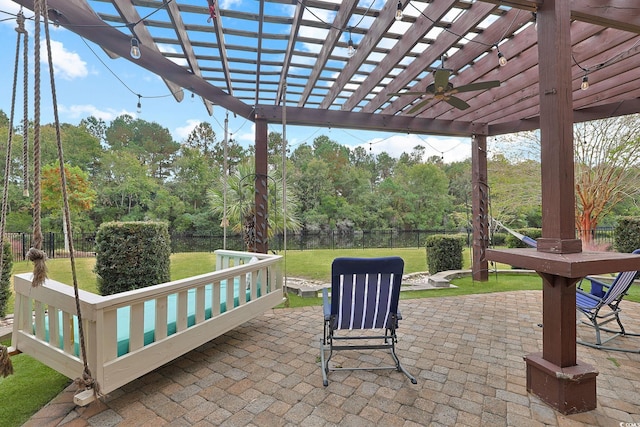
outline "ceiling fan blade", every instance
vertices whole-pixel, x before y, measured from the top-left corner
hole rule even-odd
[[[447,102],[454,107],[460,110],[465,110],[471,106],[463,100],[454,96],[450,96],[444,99]]]
[[[484,90],[500,86],[501,82],[496,80],[492,81],[489,81],[474,83],[457,87],[454,90],[455,93],[466,92],[480,90]]]
[[[448,86],[449,82],[450,71],[446,69],[438,69],[434,74],[434,85],[437,92],[442,92],[446,90]]]
[[[410,114],[412,114],[419,111],[420,110],[430,101],[431,101],[431,98],[427,98],[416,105],[411,109],[407,112]]]
[[[394,93],[389,93],[388,96],[393,96],[410,95],[418,96],[426,94],[425,93],[425,92],[398,92]]]

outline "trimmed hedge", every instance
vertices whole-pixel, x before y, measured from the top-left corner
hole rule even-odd
[[[7,313],[9,297],[11,296],[11,278],[13,263],[13,259],[10,242],[5,242],[4,247],[2,270],[0,277],[0,318],[6,317]]]
[[[108,295],[149,286],[170,281],[170,262],[171,246],[167,223],[157,222],[109,222],[101,225],[96,234],[96,265],[94,270],[98,277],[98,290],[103,295]]]
[[[454,270],[460,270],[463,266],[463,248],[465,243],[465,239],[461,237],[457,237],[446,235],[432,235],[427,238],[426,243],[426,250],[428,270],[431,275],[441,271]]]
[[[614,249],[619,252],[624,253],[631,253],[636,249],[640,248],[640,218],[627,217],[619,219],[614,231]]]

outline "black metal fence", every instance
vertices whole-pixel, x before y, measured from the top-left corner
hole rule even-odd
[[[471,244],[471,230],[371,230],[367,231],[353,231],[349,232],[333,231],[318,233],[287,233],[287,249],[296,250],[329,249],[404,248],[424,247],[428,236],[436,234],[456,234],[466,238],[467,244]],[[211,252],[224,247],[225,239],[223,235],[205,235],[171,234],[172,252]],[[5,234],[5,240],[10,242],[14,260],[25,260],[29,249],[32,245],[32,234],[23,232],[10,232]],[[64,243],[63,233],[47,232],[44,236],[43,249],[49,258],[68,258],[69,252]],[[95,256],[95,234],[74,234],[74,247],[77,257],[88,257]],[[613,244],[614,235],[613,227],[601,227],[591,233],[597,244]],[[229,234],[226,238],[226,248],[232,250],[245,250],[244,242],[240,234]],[[284,249],[283,234],[272,237],[269,243],[269,249],[277,251]]]

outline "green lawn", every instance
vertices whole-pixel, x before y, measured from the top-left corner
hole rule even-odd
[[[390,249],[376,249],[312,250],[301,251],[295,250],[288,250],[283,265],[284,273],[290,277],[298,277],[329,282],[331,261],[336,257],[346,256],[357,257],[373,257],[391,255],[401,256],[405,262],[405,273],[423,272],[427,270],[425,248],[412,248]],[[536,275],[528,276],[503,274],[498,275],[490,274],[488,282],[476,282],[469,277],[458,279],[453,282],[458,288],[403,293],[403,298],[416,298],[459,295],[529,289],[540,289],[541,279]],[[215,255],[211,253],[180,253],[171,255],[171,279],[175,280],[212,271],[215,267]],[[80,289],[97,293],[97,283],[93,268],[95,264],[95,258],[80,258],[75,261]],[[72,285],[69,259],[54,259],[47,261],[49,277],[67,284]],[[14,263],[13,274],[29,272],[32,270],[32,263],[24,261]],[[640,286],[633,286],[627,299],[640,303]],[[470,253],[465,249],[463,262],[464,268],[470,268]],[[306,299],[299,304],[310,305],[318,302],[311,299]],[[500,269],[510,269],[508,265],[498,265],[493,267]],[[9,300],[9,312],[13,312],[13,299]],[[292,306],[298,305],[291,299]]]
[[[61,374],[26,355],[20,354],[11,358],[14,368],[14,374],[6,378],[0,377],[0,426],[7,427],[19,426],[25,423],[31,416],[63,390],[71,381]]]

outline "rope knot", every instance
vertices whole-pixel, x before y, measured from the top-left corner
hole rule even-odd
[[[82,376],[75,379],[74,384],[80,389],[87,390],[92,389],[96,398],[103,396],[100,391],[100,387],[96,380],[92,377],[91,373],[88,367],[85,367]]]
[[[40,249],[35,248],[31,247],[27,254],[27,259],[34,263],[34,267],[32,285],[33,287],[37,287],[43,284],[47,277],[47,272],[46,261],[47,257],[45,252]]]
[[[13,374],[13,367],[8,351],[7,347],[0,345],[0,377],[6,377]]]
[[[17,24],[18,25],[15,29],[18,33],[23,34],[27,33],[26,32],[25,27],[25,19],[24,15],[21,11],[17,14],[16,18]]]

